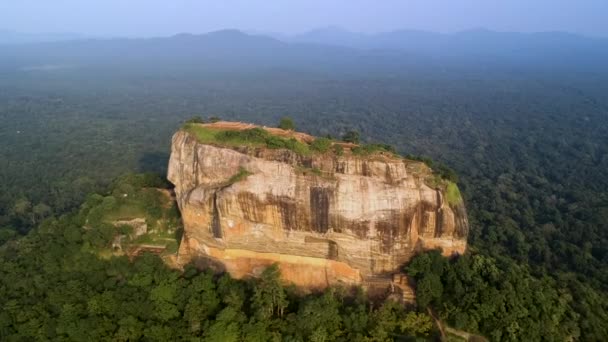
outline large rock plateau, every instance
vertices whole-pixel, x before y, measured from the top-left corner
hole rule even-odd
[[[444,186],[428,186],[438,179],[428,167],[420,162],[404,159],[384,152],[360,157],[347,150],[341,155],[333,153],[302,155],[287,149],[276,149],[203,143],[194,135],[181,129],[173,136],[168,178],[175,186],[176,197],[184,222],[184,233],[178,254],[178,263],[197,262],[218,267],[237,277],[256,276],[271,263],[279,263],[284,279],[302,287],[321,288],[335,283],[358,284],[370,279],[392,275],[418,251],[441,248],[445,256],[465,252],[468,229],[466,211],[461,199],[449,200]],[[315,138],[299,133],[284,133],[306,142]],[[233,127],[226,123],[217,123],[216,127]]]

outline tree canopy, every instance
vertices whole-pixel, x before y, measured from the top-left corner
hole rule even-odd
[[[295,130],[295,124],[291,118],[287,117],[283,117],[280,121],[278,127],[279,128],[286,130]]]

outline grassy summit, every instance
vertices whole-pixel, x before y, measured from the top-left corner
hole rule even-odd
[[[212,144],[217,144],[225,146],[241,146],[264,147],[277,149],[282,148],[288,149],[302,155],[309,155],[313,152],[308,144],[301,142],[294,138],[286,138],[275,135],[260,127],[249,128],[240,130],[225,129],[209,125],[195,124],[185,124],[184,130],[195,136],[201,143]]]
[[[290,130],[262,127],[246,124],[222,121],[214,123],[205,124],[195,123],[186,123],[182,129],[191,134],[201,143],[235,147],[240,146],[263,147],[274,149],[287,149],[304,156],[330,153],[340,156],[346,151],[354,155],[361,156],[381,155],[395,157],[399,157],[390,145],[374,144],[362,145],[325,138],[319,138]]]

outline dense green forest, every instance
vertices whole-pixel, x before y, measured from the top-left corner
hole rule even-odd
[[[18,340],[17,335],[32,339],[157,339],[172,336],[230,340],[222,335],[307,340],[395,339],[405,335],[426,338],[437,331],[412,331],[411,320],[429,321],[425,310],[428,306],[453,327],[481,334],[493,340],[606,340],[608,336],[608,143],[608,75],[570,71],[557,74],[514,69],[424,68],[391,73],[353,72],[302,72],[280,69],[237,73],[140,71],[126,72],[100,68],[18,71],[3,71],[0,80],[0,234],[2,261],[0,339]],[[292,117],[299,130],[338,137],[351,130],[360,132],[362,142],[380,142],[394,145],[401,154],[425,155],[456,170],[471,220],[468,255],[449,261],[424,254],[407,269],[419,282],[419,309],[409,311],[386,304],[371,304],[336,290],[301,298],[284,287],[283,311],[255,296],[266,285],[276,290],[272,270],[265,281],[244,283],[190,270],[182,275],[164,267],[158,257],[146,256],[129,263],[127,257],[100,259],[83,248],[81,207],[91,193],[110,194],[116,177],[131,172],[150,172],[165,175],[171,135],[187,119],[196,115],[275,125],[283,115]]]
[[[130,175],[113,182],[109,195],[91,194],[76,212],[45,221],[24,238],[7,243],[0,251],[0,303],[3,309],[0,315],[0,339],[4,341],[22,340],[129,341],[142,339],[151,341],[186,340],[225,341],[282,341],[373,340],[378,341],[394,339],[410,340],[434,336],[432,320],[428,314],[406,309],[396,302],[373,303],[360,291],[354,293],[344,288],[331,288],[322,293],[304,294],[281,284],[278,267],[272,266],[265,270],[259,279],[251,281],[237,281],[228,276],[199,271],[194,266],[186,266],[183,272],[167,267],[159,255],[147,254],[132,259],[118,251],[107,251],[115,238],[117,228],[107,222],[107,218],[134,214],[145,217],[151,223],[164,216],[170,223],[175,216],[162,208],[163,200],[155,188],[166,184],[161,178],[148,175]],[[148,233],[144,241],[161,234]]]
[[[511,264],[499,265],[493,258],[480,255],[466,255],[450,261],[436,251],[417,256],[406,270],[418,283],[417,307],[406,307],[395,300],[371,300],[359,289],[334,287],[318,293],[306,293],[280,283],[278,267],[272,266],[265,270],[259,279],[240,281],[187,265],[183,272],[167,266],[179,234],[165,234],[179,225],[177,212],[165,202],[160,189],[169,185],[159,177],[149,174],[121,176],[113,182],[107,194],[90,194],[77,211],[44,221],[26,237],[6,243],[0,250],[0,300],[3,310],[0,314],[0,339],[5,340],[138,340],[163,341],[179,339],[213,341],[377,341],[430,339],[441,335],[428,308],[430,304],[439,311],[443,319],[469,331],[481,331],[496,340],[536,340],[541,338],[561,340],[581,334],[574,314],[568,310],[573,297],[558,293],[550,279],[534,279],[525,269]],[[144,234],[134,237],[132,227],[111,225],[113,220],[144,216],[153,227]],[[166,244],[166,249],[160,254],[130,255],[127,247],[132,243]],[[115,248],[117,232],[123,236],[119,241],[121,248]]]

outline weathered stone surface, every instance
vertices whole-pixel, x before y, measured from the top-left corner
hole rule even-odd
[[[193,260],[218,265],[237,277],[254,276],[265,267],[275,262],[279,263],[284,278],[304,287],[323,287],[336,282],[359,283],[366,278],[393,274],[419,250],[442,248],[445,255],[465,252],[468,226],[464,204],[449,205],[443,192],[429,187],[424,181],[431,173],[424,164],[385,155],[358,157],[348,153],[343,156],[328,155],[300,156],[291,151],[260,148],[230,148],[199,143],[196,138],[182,130],[173,136],[168,178],[175,186],[176,199],[182,214],[185,229],[178,256],[178,263],[184,264]],[[243,180],[230,185],[227,181],[243,168],[252,174]]]

